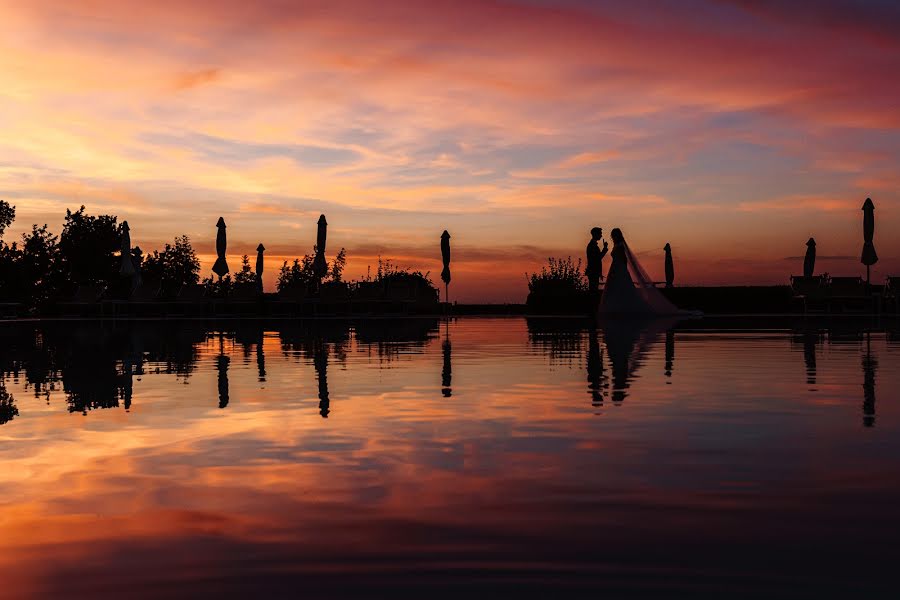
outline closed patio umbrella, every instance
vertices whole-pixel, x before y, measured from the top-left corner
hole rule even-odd
[[[864,244],[861,257],[861,261],[867,268],[867,287],[870,282],[870,267],[878,262],[878,257],[873,243],[874,233],[874,205],[871,198],[867,198],[862,208],[864,215],[863,224]]]
[[[666,287],[669,288],[673,287],[674,277],[674,267],[672,253],[670,244],[666,243],[664,247],[665,255],[665,269]]]
[[[221,216],[216,225],[218,232],[217,231],[216,245],[217,259],[214,264],[212,270],[218,275],[220,279],[230,271],[226,259],[226,249],[227,245],[226,236],[226,225],[224,220]]]
[[[120,275],[128,277],[133,277],[135,274],[135,269],[132,259],[130,235],[130,229],[127,221],[123,221],[121,227],[121,260]]]
[[[816,258],[816,241],[811,237],[806,244],[807,248],[803,266],[803,274],[805,278],[813,277]]]
[[[260,293],[263,289],[263,282],[262,277],[264,269],[264,264],[263,255],[265,248],[261,242],[257,248],[256,271],[257,279],[257,283]]]
[[[327,263],[325,258],[327,235],[327,222],[324,214],[321,214],[317,224],[317,231],[316,254],[313,264],[314,271],[317,278],[321,279],[326,275],[327,267]]]
[[[445,285],[445,301],[449,303],[449,293],[448,288],[451,280],[450,263],[451,259],[450,248],[450,235],[447,230],[444,230],[441,236],[441,250],[443,266],[443,269],[441,273],[441,278]]]

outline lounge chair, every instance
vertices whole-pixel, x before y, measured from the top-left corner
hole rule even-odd
[[[873,298],[869,291],[865,282],[861,277],[841,277],[830,277],[827,287],[827,294],[828,304],[831,310],[837,308],[843,312],[850,311],[863,312],[872,308]]]

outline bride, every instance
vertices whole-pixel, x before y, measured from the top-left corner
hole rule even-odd
[[[607,277],[598,311],[600,315],[624,315],[644,317],[675,315],[682,313],[653,285],[652,281],[630,250],[620,229],[616,228],[611,231],[613,246],[611,253],[612,261]]]

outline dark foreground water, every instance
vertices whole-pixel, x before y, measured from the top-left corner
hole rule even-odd
[[[670,597],[896,597],[900,541],[900,336],[880,326],[872,332],[848,323],[743,332],[709,330],[701,323],[627,325],[620,322],[595,331],[576,322],[462,319],[449,324],[431,320],[222,325],[211,329],[180,323],[0,325],[0,598],[302,597],[598,597],[647,596]]]

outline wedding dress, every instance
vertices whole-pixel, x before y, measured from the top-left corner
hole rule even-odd
[[[615,244],[611,252],[612,262],[607,277],[598,311],[600,315],[626,315],[642,317],[649,317],[685,314],[669,301],[654,285],[623,239]]]

